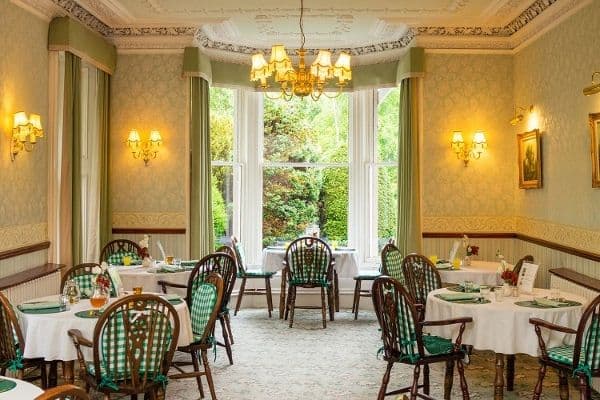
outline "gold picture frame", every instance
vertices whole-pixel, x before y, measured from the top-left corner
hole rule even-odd
[[[541,140],[541,136],[538,129],[537,129],[517,135],[519,175],[519,188],[528,189],[542,188],[542,163]]]
[[[600,188],[600,113],[590,113],[589,116],[589,120],[591,139],[591,149],[592,171],[592,188]]]

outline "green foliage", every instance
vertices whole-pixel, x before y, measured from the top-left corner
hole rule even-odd
[[[218,238],[226,235],[226,229],[228,225],[228,219],[227,212],[224,200],[220,190],[218,189],[216,181],[213,178],[212,182],[211,187],[213,222],[214,236]]]

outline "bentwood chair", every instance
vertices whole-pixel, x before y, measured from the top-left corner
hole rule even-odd
[[[441,277],[437,269],[428,258],[418,254],[413,253],[406,256],[402,262],[402,267],[405,285],[407,288],[415,303],[425,305],[428,294],[432,291],[442,287]]]
[[[223,279],[218,273],[212,272],[204,279],[203,275],[197,273],[189,282],[187,294],[187,302],[191,317],[193,336],[193,342],[187,346],[179,347],[178,351],[189,353],[192,359],[193,373],[186,372],[180,367],[188,363],[180,362],[173,362],[172,367],[180,372],[168,377],[174,379],[181,379],[195,377],[201,397],[204,398],[201,376],[205,376],[208,384],[212,399],[216,400],[215,390],[209,363],[207,351],[216,345],[213,335],[215,322],[219,312],[223,294]],[[205,370],[200,371],[199,355]]]
[[[381,255],[382,275],[389,276],[399,281],[400,283],[404,284],[405,280],[402,261],[403,261],[402,255],[398,247],[394,243],[392,239],[390,242],[386,244],[382,250]]]
[[[242,244],[238,242],[237,237],[233,236],[231,238],[232,247],[235,253],[238,270],[237,277],[242,279],[239,291],[234,315],[236,315],[240,308],[244,294],[249,295],[265,295],[267,302],[269,318],[271,318],[273,309],[273,305],[271,287],[271,279],[277,272],[266,272],[259,269],[249,269],[245,263],[244,258],[244,252]],[[246,289],[246,283],[248,279],[264,279],[265,283],[265,288]]]
[[[191,272],[187,285],[178,284],[165,281],[156,282],[161,286],[164,293],[167,293],[167,287],[186,288],[189,290],[189,286],[197,279],[203,280],[212,272],[216,272],[220,274],[223,279],[224,292],[218,317],[222,330],[223,338],[223,342],[215,342],[220,346],[225,347],[230,364],[233,364],[232,350],[231,346],[233,338],[230,322],[228,305],[235,283],[237,271],[235,259],[228,254],[218,252],[206,256],[199,261]]]
[[[104,261],[109,264],[118,265],[123,265],[123,256],[130,256],[133,262],[139,262],[142,260],[141,255],[142,249],[138,244],[130,240],[124,239],[117,239],[111,241],[104,246],[100,254],[100,262]]]
[[[513,269],[513,272],[518,276],[524,262],[525,263],[533,263],[534,261],[534,257],[530,255],[527,255],[522,258],[518,260]]]
[[[105,395],[108,399],[111,393],[131,394],[133,399],[140,393],[153,400],[164,396],[167,380],[166,376],[176,347],[179,334],[179,318],[175,309],[167,300],[151,294],[125,296],[115,301],[100,316],[95,327],[92,340],[86,339],[78,329],[72,329],[67,332],[76,346],[80,377],[86,384],[86,388],[91,387]],[[94,359],[90,361],[85,359],[82,347],[89,347]]]
[[[469,398],[468,388],[462,360],[464,356],[461,346],[462,336],[466,323],[473,321],[471,317],[456,318],[436,321],[425,321],[422,316],[423,306],[414,303],[413,298],[399,281],[391,277],[383,276],[375,279],[372,290],[372,297],[375,310],[381,330],[383,359],[387,362],[387,366],[378,395],[378,400],[382,400],[388,395],[410,392],[410,400],[419,398],[430,399],[429,365],[433,363],[445,362],[447,368],[456,361],[464,400]],[[391,369],[396,362],[414,366],[413,375],[413,381],[411,386],[388,392],[387,388],[390,378]],[[459,324],[458,334],[454,343],[447,339],[431,335],[423,335],[423,327],[451,325]],[[447,372],[446,376],[445,387],[451,387],[452,375]],[[423,367],[423,382],[419,384],[421,369]],[[418,392],[421,387],[424,393]]]
[[[528,321],[534,325],[540,349],[540,366],[537,383],[534,390],[533,399],[539,400],[542,392],[542,384],[548,366],[558,370],[560,400],[569,399],[568,377],[572,376],[578,379],[579,383],[580,399],[591,400],[591,378],[600,376],[600,296],[597,296],[586,308],[576,329],[565,327],[537,318],[532,318]],[[574,345],[563,345],[547,349],[544,337],[548,337],[547,332],[542,333],[542,329],[576,335]]]
[[[100,264],[94,263],[83,263],[74,266],[65,272],[65,273],[61,279],[60,291],[62,292],[67,281],[70,280],[74,280],[77,284],[83,296],[88,297],[93,293],[93,278],[96,276],[92,270],[96,267],[100,268]],[[117,289],[112,280],[107,270],[104,274],[111,283],[111,296],[116,298],[117,294],[116,291]]]
[[[327,243],[317,237],[302,237],[293,241],[286,250],[284,262],[284,272],[289,286],[285,310],[285,320],[290,316],[289,328],[293,326],[295,308],[308,309],[321,308],[323,328],[326,328],[326,309],[329,308],[330,320],[334,320],[333,265],[332,251]],[[298,288],[321,288],[321,307],[307,306],[296,306],[296,295]],[[325,298],[327,292],[327,306]]]
[[[44,393],[36,397],[34,400],[89,400],[90,398],[85,390],[74,385],[70,384],[63,385],[46,390]]]
[[[16,315],[8,299],[0,292],[0,375],[5,375],[7,369],[11,372],[16,374],[17,379],[32,381],[40,378],[42,389],[47,387],[47,379],[45,362],[44,358],[23,358],[25,347],[25,343],[21,329]],[[40,374],[36,376],[24,376],[24,371],[31,367],[39,368]]]

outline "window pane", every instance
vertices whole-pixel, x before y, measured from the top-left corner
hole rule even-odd
[[[334,99],[330,99],[323,96],[317,101],[295,97],[289,102],[282,99],[274,100],[264,97],[264,160],[275,162],[348,162],[348,111],[349,97],[346,93]]]
[[[233,197],[233,168],[230,166],[212,166],[212,190],[211,194],[212,198],[213,223],[215,239],[215,244],[218,245],[227,243],[229,238],[232,234]]]
[[[377,214],[378,224],[378,251],[380,251],[389,239],[396,237],[397,221],[397,167],[378,167],[377,195],[378,215]]]
[[[263,246],[277,244],[294,239],[305,234],[306,229],[315,224],[319,228],[321,237],[331,241],[335,241],[341,245],[347,244],[348,230],[347,224],[348,216],[348,168],[339,168],[266,167],[264,171],[263,214]]]
[[[377,162],[396,161],[398,154],[398,137],[399,115],[399,88],[391,88],[386,89],[378,89],[377,126]]]
[[[210,87],[210,128],[211,150],[211,159],[221,161],[233,161],[234,113],[234,90],[215,87]]]

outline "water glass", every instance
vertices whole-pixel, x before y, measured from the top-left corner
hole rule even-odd
[[[480,286],[480,293],[483,299],[488,300],[490,300],[490,288],[487,286],[484,285]]]
[[[174,264],[177,268],[181,268],[182,259],[180,258],[174,258],[173,262]]]
[[[495,302],[503,302],[504,299],[503,288],[502,286],[496,286],[494,289]]]
[[[474,287],[473,285],[473,281],[472,281],[466,280],[468,281],[464,281],[463,285],[465,293],[468,293],[473,292]]]
[[[69,299],[68,295],[64,294],[59,294],[58,297],[58,301],[61,310],[68,310]]]

